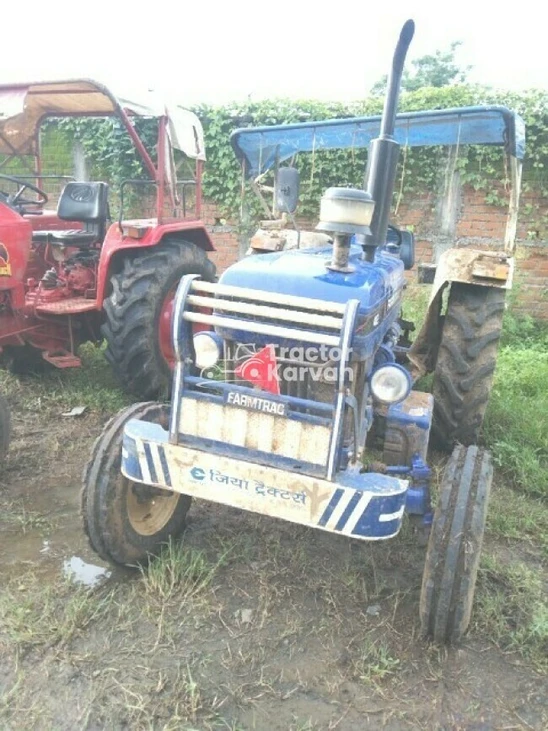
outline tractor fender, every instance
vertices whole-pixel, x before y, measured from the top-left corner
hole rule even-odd
[[[503,252],[482,251],[465,248],[452,248],[442,254],[437,265],[427,312],[421,329],[407,354],[410,362],[412,375],[416,379],[434,370],[443,329],[442,307],[444,290],[453,282],[509,290],[512,286],[515,262],[514,258]]]
[[[160,245],[164,237],[168,235],[172,239],[179,236],[182,240],[191,242],[206,251],[216,251],[210,236],[202,221],[190,221],[156,225],[152,223],[140,221],[123,222],[121,230],[118,223],[112,224],[108,230],[102,247],[98,270],[97,293],[96,301],[98,309],[102,309],[111,275],[117,267],[120,260],[125,254]]]

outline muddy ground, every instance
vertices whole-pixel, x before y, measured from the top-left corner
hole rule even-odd
[[[471,631],[460,648],[440,649],[420,639],[417,613],[424,549],[417,546],[409,528],[392,542],[373,546],[195,501],[183,543],[171,545],[147,574],[106,568],[86,545],[79,515],[80,476],[93,441],[110,413],[92,407],[79,419],[60,416],[67,404],[27,397],[25,381],[11,382],[10,400],[14,411],[14,442],[0,473],[0,729],[262,729],[272,731],[327,729],[548,729],[548,698],[543,649],[531,641],[531,624],[520,626],[521,604],[538,600],[547,576],[545,560],[535,541],[504,538],[490,530]]]

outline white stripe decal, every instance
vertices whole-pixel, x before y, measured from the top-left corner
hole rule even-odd
[[[393,513],[387,514],[381,514],[379,517],[379,522],[388,522],[402,518],[403,514],[405,510],[405,505],[403,505],[398,511]]]
[[[161,484],[164,480],[164,474],[160,458],[159,451],[159,445],[150,442],[150,444],[152,459],[158,480]]]
[[[341,532],[346,535],[351,535],[353,532],[357,524],[367,507],[373,495],[366,493],[362,493],[358,502],[346,523]]]
[[[354,490],[345,490],[343,495],[334,509],[330,517],[325,526],[325,529],[333,531],[338,522],[354,495]]]

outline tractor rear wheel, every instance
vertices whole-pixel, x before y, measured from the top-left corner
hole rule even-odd
[[[171,383],[171,370],[173,366],[173,353],[171,347],[170,326],[173,301],[178,283],[184,274],[194,273],[211,282],[215,275],[215,267],[202,249],[192,243],[166,236],[158,246],[124,259],[121,270],[111,277],[112,293],[104,302],[106,321],[102,328],[102,333],[107,342],[106,357],[125,388],[140,398],[157,398],[168,394]]]
[[[103,560],[123,565],[139,565],[147,562],[150,557],[156,555],[170,537],[176,537],[182,533],[191,498],[177,493],[132,482],[121,473],[122,444],[124,427],[131,418],[160,424],[167,429],[169,411],[166,405],[151,402],[133,405],[123,410],[108,423],[94,445],[90,459],[84,471],[81,507],[84,528],[92,548]]]
[[[493,472],[489,453],[476,447],[457,446],[447,464],[442,482],[438,507],[436,508],[429,540],[423,577],[420,601],[420,616],[423,635],[431,638],[440,643],[456,643],[461,639],[469,625],[486,519],[487,507]]]
[[[26,344],[17,346],[4,346],[2,354],[2,365],[10,372],[16,375],[26,375],[42,373],[49,365],[42,356],[43,351],[27,343]]]
[[[505,295],[504,290],[483,286],[453,283],[451,287],[433,383],[434,407],[433,436],[438,447],[449,450],[457,443],[469,445],[477,442],[489,399],[496,362],[499,339],[501,334]]]
[[[10,440],[11,432],[11,425],[10,412],[8,404],[4,397],[0,395],[0,459],[4,458],[7,452]]]

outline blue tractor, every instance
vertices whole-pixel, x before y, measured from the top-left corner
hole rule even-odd
[[[396,115],[401,75],[414,24],[405,23],[395,53],[383,116],[238,130],[232,141],[246,174],[256,181],[268,170],[278,166],[274,198],[281,220],[267,222],[251,243],[250,255],[227,269],[215,284],[193,274],[183,277],[177,291],[172,330],[176,359],[171,404],[143,403],[127,408],[107,424],[95,445],[85,472],[82,507],[85,529],[94,550],[106,561],[128,565],[143,564],[170,538],[181,534],[193,496],[365,541],[385,540],[397,534],[407,513],[420,534],[429,535],[420,604],[423,633],[441,642],[458,642],[469,623],[492,476],[490,454],[474,445],[485,409],[494,366],[505,292],[511,284],[513,243],[524,138],[520,117],[501,107],[487,107]],[[438,262],[427,320],[410,349],[400,315],[406,268],[413,265],[413,235],[390,228],[388,221],[400,144],[502,144],[509,154],[516,190],[512,196],[507,246],[503,254],[453,249]],[[329,188],[323,196],[316,232],[301,232],[285,227],[295,208],[298,174],[284,163],[300,151],[370,145],[363,189]],[[432,506],[427,451],[433,422],[441,444],[454,448],[446,467],[436,508]],[[434,371],[434,394],[412,390],[417,375]],[[443,289],[450,289],[444,316],[442,312]]]

